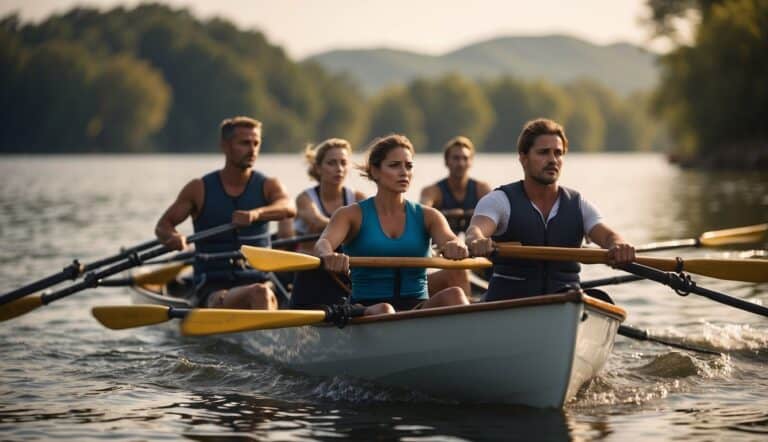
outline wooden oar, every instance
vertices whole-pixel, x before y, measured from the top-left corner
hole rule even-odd
[[[768,260],[752,259],[718,259],[696,258],[690,259],[650,257],[638,255],[634,262],[661,270],[678,272],[685,271],[711,277],[731,280],[753,282],[768,282]],[[537,260],[576,261],[587,264],[608,264],[608,250],[600,249],[551,247],[512,245],[498,242],[496,253],[500,256]]]
[[[462,269],[481,269],[491,267],[492,263],[484,258],[470,258],[459,260],[452,260],[440,257],[350,257],[350,266],[355,267],[419,268]],[[254,269],[270,272],[311,270],[321,266],[320,258],[310,255],[294,252],[247,246],[243,246],[240,251]]]
[[[0,321],[4,321],[21,315],[41,306],[89,288],[97,287],[103,279],[142,264],[145,261],[172,251],[163,245],[141,254],[137,254],[119,263],[97,272],[88,273],[81,282],[55,292],[29,295],[20,299],[10,300],[0,306]],[[236,228],[235,224],[227,224],[197,233],[188,237],[187,242],[190,243],[226,232]]]
[[[350,317],[361,316],[364,310],[345,306],[332,306],[324,310],[273,310],[205,309],[180,308],[154,305],[132,305],[130,306],[97,306],[92,309],[93,316],[104,326],[113,329],[124,329],[157,324],[173,319],[184,319],[181,328],[182,335],[197,336],[237,332],[309,325],[323,323],[336,323],[340,321],[346,323]]]
[[[636,250],[640,252],[657,251],[674,249],[688,247],[711,247],[742,244],[750,244],[760,242],[765,236],[768,231],[768,223],[754,225],[727,229],[704,232],[697,238],[693,238],[656,242],[637,247]]]

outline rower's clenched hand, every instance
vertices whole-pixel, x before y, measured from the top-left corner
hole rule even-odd
[[[329,272],[340,273],[344,274],[349,273],[349,259],[348,255],[340,253],[332,253],[330,254],[323,255],[319,258],[321,258],[324,268]]]
[[[630,263],[635,260],[635,247],[631,244],[623,242],[617,242],[608,249],[608,264],[615,267]]]
[[[172,250],[176,250],[181,251],[187,248],[186,236],[183,235],[177,232],[175,232],[169,236],[165,240],[161,241],[164,246]]]
[[[445,243],[441,249],[442,256],[448,259],[458,260],[462,259],[467,258],[469,253],[467,248],[465,244],[456,239],[457,240],[451,240]]]
[[[232,223],[239,227],[248,227],[254,222],[258,220],[258,212],[254,211],[242,210],[238,210],[233,212],[232,217]]]
[[[490,238],[477,238],[470,241],[469,246],[470,255],[476,257],[486,257],[490,256],[493,252],[495,248],[494,241]]]

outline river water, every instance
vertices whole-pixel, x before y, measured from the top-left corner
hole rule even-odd
[[[275,440],[626,440],[764,440],[768,435],[768,320],[694,295],[683,298],[658,283],[643,281],[608,288],[614,299],[628,311],[628,323],[668,338],[682,340],[722,352],[722,356],[705,355],[618,337],[614,351],[599,377],[590,382],[563,410],[541,410],[489,404],[483,405],[438,400],[413,391],[394,390],[352,379],[307,377],[270,364],[223,338],[180,338],[171,327],[147,327],[118,332],[104,329],[89,315],[90,306],[129,303],[128,288],[98,288],[70,296],[0,325],[0,440],[189,440],[212,441]],[[58,271],[76,257],[86,263],[152,238],[153,224],[187,180],[221,166],[220,155],[176,156],[78,156],[0,157],[0,293]],[[768,173],[736,174],[681,171],[654,154],[567,155],[562,184],[576,188],[599,207],[607,223],[637,245],[654,240],[697,237],[702,231],[768,222]],[[281,178],[292,195],[310,185],[298,156],[263,155],[256,167]],[[487,155],[476,159],[474,174],[496,186],[522,177],[515,155]],[[768,285],[694,278],[702,286],[759,303],[768,303]],[[416,199],[421,187],[439,178],[444,170],[440,156],[420,154],[416,157],[416,178],[408,197]],[[660,256],[708,257],[746,257],[764,253],[765,243],[742,248],[692,249],[656,253]],[[585,266],[584,280],[620,273],[603,265]],[[374,187],[353,175],[350,184],[370,193]],[[180,230],[192,231],[188,222]]]

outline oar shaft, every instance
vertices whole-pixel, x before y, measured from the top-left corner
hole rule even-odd
[[[60,272],[4,294],[0,296],[0,305],[10,302],[32,293],[43,290],[66,280],[74,280],[84,273],[125,259],[133,254],[155,246],[160,244],[157,240],[151,240],[133,247],[125,249],[118,254],[83,265],[76,260]]]
[[[669,250],[687,247],[699,247],[700,244],[698,239],[690,238],[689,239],[673,240],[656,242],[647,244],[636,248],[636,252],[641,252],[660,251]]]
[[[698,286],[688,279],[682,278],[676,274],[657,270],[643,265],[631,263],[622,267],[623,269],[632,273],[668,286],[683,294],[693,293],[733,307],[753,313],[768,317],[768,308],[757,304],[753,303],[718,292]]]
[[[618,333],[619,334],[626,337],[642,341],[649,341],[663,344],[672,347],[714,355],[720,355],[721,353],[693,345],[681,343],[651,335],[647,330],[639,329],[623,324],[619,326]]]
[[[586,289],[598,287],[608,285],[613,285],[620,284],[628,282],[632,282],[644,279],[643,277],[636,275],[620,275],[622,276],[617,276],[586,281],[580,284],[582,289]]]
[[[41,295],[42,304],[44,305],[82,290],[99,286],[102,279],[139,265],[148,260],[169,252],[172,250],[164,246],[161,246],[141,254],[135,252],[130,255],[128,259],[97,272],[87,274],[81,282],[70,286],[55,292]],[[226,224],[203,231],[188,237],[187,242],[192,243],[198,240],[207,238],[218,235],[236,228],[235,224]]]
[[[467,258],[459,260],[454,260],[438,257],[349,257],[350,267],[380,267],[403,268],[429,268],[452,269],[483,269],[491,267],[492,263],[488,260],[484,258]]]
[[[636,255],[635,262],[647,266],[666,271],[686,271],[702,275],[723,279],[754,282],[768,282],[768,260],[752,259],[717,259],[697,258],[684,260],[680,258],[667,258]],[[496,247],[497,255],[525,259],[560,261],[576,261],[586,264],[609,264],[609,251],[604,249],[532,246],[524,246],[505,243],[499,243]]]
[[[89,264],[85,265],[83,272],[87,272],[120,261],[130,256],[131,254],[140,252],[161,244],[156,238],[133,247],[124,249],[117,255],[102,259]]]

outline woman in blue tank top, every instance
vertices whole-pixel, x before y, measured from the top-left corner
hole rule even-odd
[[[330,272],[349,273],[349,256],[390,256],[423,257],[430,255],[430,238],[439,248],[443,256],[450,259],[461,259],[468,256],[466,247],[450,229],[444,216],[437,210],[406,200],[404,195],[409,188],[413,175],[413,145],[404,135],[390,135],[373,141],[366,164],[363,168],[363,175],[377,184],[376,196],[337,210],[315,246],[315,254],[323,258],[325,268]],[[367,306],[366,314],[388,313],[397,310],[467,304],[468,299],[460,287],[450,287],[428,297],[426,269],[353,268],[351,272],[352,290],[350,302]],[[335,250],[343,244],[343,254]]]

